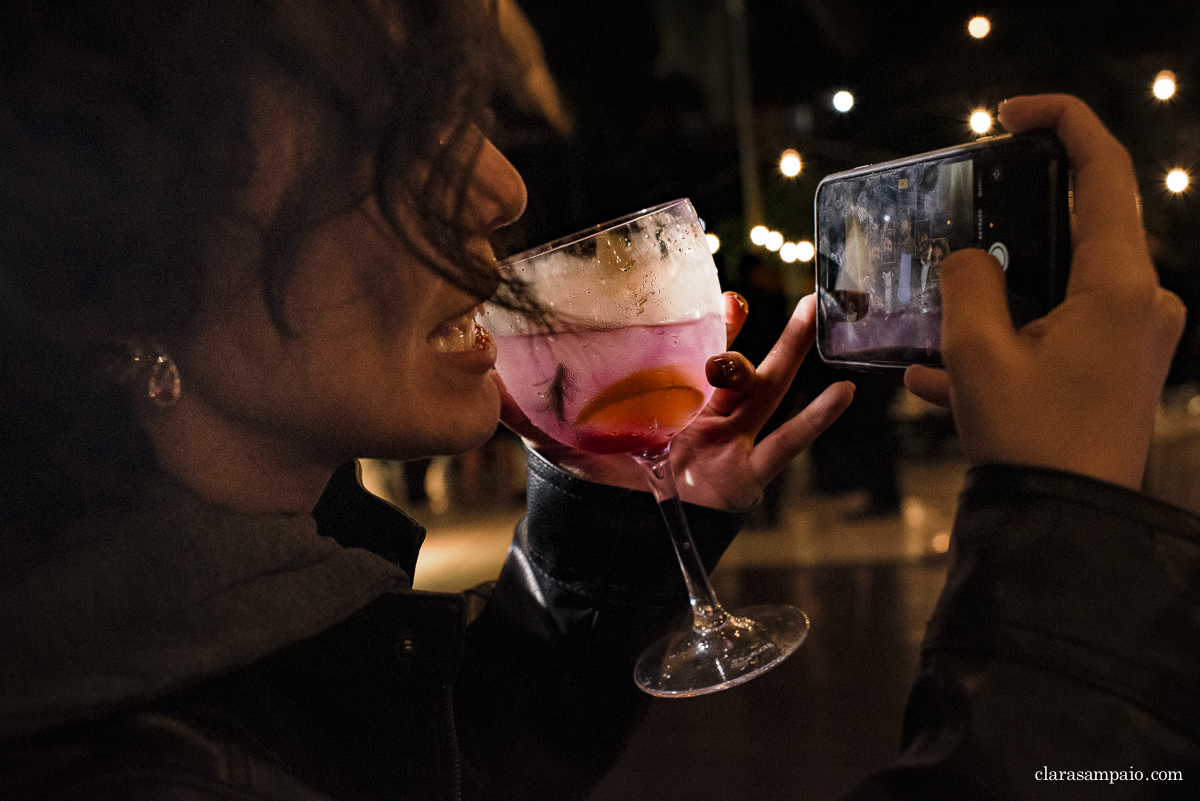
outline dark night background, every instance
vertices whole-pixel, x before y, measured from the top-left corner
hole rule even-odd
[[[1166,192],[1162,181],[1168,168],[1200,165],[1199,3],[1182,0],[1124,3],[1028,1],[974,5],[952,2],[876,2],[872,0],[743,0],[757,159],[767,224],[791,240],[812,239],[812,191],[825,173],[972,140],[966,121],[972,108],[994,109],[1008,95],[1046,91],[1069,92],[1084,98],[1133,153],[1142,186],[1148,228],[1162,239],[1159,260],[1166,282],[1188,298],[1200,251],[1194,188],[1178,196]],[[727,268],[747,249],[731,90],[729,0],[518,0],[541,39],[547,63],[576,124],[573,136],[561,136],[532,116],[502,112],[498,143],[525,175],[531,200],[525,220],[500,243],[502,250],[529,246],[629,211],[679,196],[689,196],[710,230],[720,234]],[[1179,90],[1169,102],[1157,101],[1149,90],[1155,75],[1164,68],[1176,72]],[[779,153],[790,146],[804,155],[804,173],[788,180],[777,171]],[[993,32],[982,41],[969,37],[965,24],[977,13],[990,17]],[[851,90],[857,103],[847,115],[833,112],[829,99],[838,88]],[[785,268],[803,274],[812,264],[797,262]]]

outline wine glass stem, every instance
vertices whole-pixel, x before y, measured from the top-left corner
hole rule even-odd
[[[634,455],[634,457],[643,468],[667,527],[686,583],[693,615],[694,628],[703,631],[717,628],[727,620],[727,615],[717,599],[692,538],[678,493],[673,469],[670,461],[669,444],[656,453]]]

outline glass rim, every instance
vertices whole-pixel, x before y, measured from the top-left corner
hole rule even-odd
[[[508,267],[568,246],[605,232],[628,224],[634,221],[685,203],[691,208],[690,198],[682,197],[645,208],[555,239],[500,260],[497,266]]]

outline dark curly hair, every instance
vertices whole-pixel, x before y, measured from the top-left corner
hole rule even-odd
[[[137,428],[127,394],[104,370],[115,342],[166,340],[186,327],[198,310],[207,243],[219,224],[238,214],[234,199],[251,178],[255,163],[249,127],[249,92],[264,82],[297,91],[319,114],[320,140],[271,220],[259,224],[261,292],[277,328],[289,332],[283,300],[299,240],[317,225],[374,194],[398,237],[434,271],[469,293],[521,307],[529,303],[521,285],[504,283],[466,250],[459,218],[474,162],[490,125],[489,102],[512,70],[493,18],[478,0],[11,0],[0,11],[0,411],[0,525],[51,529],[67,518],[121,501],[133,475],[153,465],[149,445]],[[364,156],[372,166],[367,185],[355,185]]]

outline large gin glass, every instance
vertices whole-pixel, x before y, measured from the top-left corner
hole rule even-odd
[[[679,697],[708,693],[738,685],[772,668],[794,652],[808,633],[808,618],[791,606],[756,606],[732,615],[720,606],[694,545],[676,488],[670,457],[671,439],[694,419],[714,392],[705,375],[706,360],[726,349],[722,291],[703,229],[689,200],[681,199],[632,214],[507,259],[500,267],[528,283],[545,315],[537,319],[488,303],[480,321],[494,336],[498,351],[497,368],[509,393],[533,424],[562,444],[595,454],[627,454],[643,468],[671,537],[690,596],[692,626],[662,638],[639,658],[634,679],[643,690],[656,696]]]

